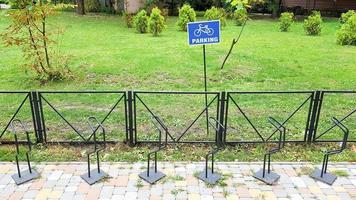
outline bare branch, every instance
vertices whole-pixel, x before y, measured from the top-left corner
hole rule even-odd
[[[235,38],[233,39],[229,50],[222,64],[221,68],[222,70],[224,66],[232,51],[234,47],[238,42],[241,36],[246,24],[247,20],[246,20],[243,25],[237,38],[235,40]]]

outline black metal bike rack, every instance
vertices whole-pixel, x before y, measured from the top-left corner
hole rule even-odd
[[[18,173],[11,176],[17,185],[27,182],[38,177],[39,177],[39,173],[35,170],[31,168],[30,159],[29,160],[29,155],[31,151],[31,143],[29,135],[29,133],[26,128],[22,121],[18,119],[13,119],[15,120],[12,120],[10,125],[14,134],[15,143],[16,149],[16,154],[15,158],[16,158],[17,171]],[[28,146],[28,151],[26,151],[26,157],[28,168],[28,170],[21,172],[19,164],[19,153],[20,155],[19,148],[19,144],[16,130],[14,124],[15,122],[19,123],[20,126],[23,130],[25,132],[27,141],[26,142]]]
[[[167,147],[168,141],[168,129],[165,125],[163,121],[158,116],[154,115],[152,118],[152,122],[159,133],[159,147],[155,150],[149,153],[148,155],[147,170],[139,174],[139,177],[151,184],[153,184],[167,175],[157,170],[157,153]],[[150,163],[151,155],[154,154],[154,168],[150,168]],[[166,142],[162,143],[162,132],[161,128],[164,130],[165,134],[165,141]]]
[[[200,173],[199,172],[198,178],[203,181],[210,184],[214,184],[221,179],[221,174],[214,172],[214,155],[217,153],[221,150],[225,148],[225,144],[221,141],[222,135],[220,134],[224,133],[225,129],[225,128],[219,121],[212,117],[209,117],[209,124],[216,130],[217,138],[217,147],[215,148],[206,155],[205,166],[205,170]],[[211,168],[208,167],[208,163],[209,157],[211,154]]]
[[[310,176],[315,179],[319,181],[323,182],[327,184],[332,185],[337,178],[338,177],[330,173],[327,173],[327,167],[330,155],[339,154],[346,148],[349,132],[348,128],[340,121],[334,117],[331,118],[332,122],[341,129],[344,134],[342,143],[341,144],[341,148],[336,150],[332,150],[326,151],[324,157],[322,167],[322,169],[316,169]]]
[[[81,174],[81,178],[85,180],[87,183],[91,185],[106,177],[107,177],[107,175],[104,171],[100,169],[100,161],[99,152],[104,150],[106,147],[106,135],[105,129],[101,122],[95,117],[91,116],[92,117],[89,117],[87,121],[89,126],[92,131],[92,135],[90,136],[88,140],[93,139],[94,146],[94,150],[87,153],[88,172],[82,175]],[[98,148],[96,132],[98,128],[100,128],[102,133],[103,140],[102,142],[104,146],[102,148]],[[96,154],[97,168],[92,170],[90,168],[90,156],[94,154]],[[92,122],[98,123],[96,124],[99,125],[94,127]]]
[[[279,180],[280,176],[276,173],[271,171],[271,154],[277,153],[278,152],[284,147],[285,141],[285,136],[286,130],[284,126],[272,117],[269,117],[268,120],[280,133],[279,137],[278,146],[273,148],[267,152],[264,156],[264,158],[263,169],[260,170],[253,175],[253,177],[266,183],[267,184],[271,185],[275,183]],[[266,170],[266,161],[268,157],[268,164],[267,173]]]

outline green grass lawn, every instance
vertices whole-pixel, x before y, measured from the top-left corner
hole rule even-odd
[[[70,66],[77,78],[73,81],[43,85],[39,85],[30,74],[25,74],[24,70],[20,68],[23,58],[18,48],[6,48],[0,45],[0,67],[1,71],[0,82],[2,90],[41,89],[82,89],[107,89],[170,90],[179,90],[190,91],[203,89],[202,74],[202,47],[189,47],[187,43],[187,33],[177,31],[176,17],[170,17],[167,22],[167,28],[160,37],[153,37],[149,34],[137,34],[134,29],[126,28],[120,16],[91,15],[85,16],[77,16],[73,13],[61,13],[51,19],[50,23],[64,28],[65,34],[58,39],[61,51],[70,58]],[[222,42],[217,45],[207,46],[208,75],[209,79],[208,87],[210,91],[221,90],[275,90],[356,89],[356,82],[352,81],[356,75],[356,46],[340,46],[336,44],[336,32],[339,27],[337,19],[324,19],[321,36],[313,37],[304,34],[301,22],[295,23],[290,32],[286,33],[279,32],[277,20],[249,20],[238,47],[234,51],[224,70],[219,69],[223,58],[228,49],[232,39],[239,33],[240,27],[235,26],[232,21],[228,21],[227,27],[222,30]],[[0,30],[4,30],[10,21],[2,10],[0,21]]]
[[[167,28],[160,37],[154,37],[150,34],[139,34],[133,29],[128,29],[120,16],[98,15],[77,16],[73,13],[63,12],[50,19],[50,26],[58,25],[65,30],[65,34],[57,39],[60,51],[70,59],[70,67],[75,76],[75,80],[42,84],[36,80],[34,74],[20,67],[24,63],[20,48],[7,48],[0,44],[0,90],[146,90],[203,91],[203,83],[202,46],[189,47],[187,43],[187,33],[178,31],[176,25],[177,17],[167,18]],[[313,37],[304,34],[302,21],[295,22],[290,32],[285,33],[279,32],[277,20],[267,19],[253,19],[248,22],[240,42],[231,55],[223,71],[220,66],[233,38],[237,36],[241,28],[234,25],[233,21],[228,20],[228,25],[222,31],[222,43],[215,45],[207,46],[208,84],[208,91],[225,91],[316,90],[322,89],[339,90],[356,90],[356,46],[340,46],[336,44],[336,32],[339,27],[337,19],[325,19],[322,26],[322,35]],[[49,95],[45,96],[82,132],[88,131],[85,120],[90,114],[102,118],[115,101],[116,95]],[[237,97],[241,105],[265,137],[273,130],[265,119],[271,115],[282,121],[308,96],[302,95],[281,96],[271,98],[264,96]],[[163,117],[176,136],[187,126],[202,108],[203,96],[195,96],[173,95],[165,97],[147,96],[143,98],[154,111]],[[344,95],[329,98],[335,98],[333,102],[326,103],[319,129],[323,130],[329,126],[331,116],[342,117],[355,107],[355,98],[351,95]],[[79,139],[46,104],[45,111],[49,140],[70,140]],[[229,119],[229,125],[235,128],[228,133],[228,138],[236,140],[258,138],[251,128],[241,116],[236,114]],[[0,95],[1,114],[0,127],[4,127],[21,100],[21,95],[8,96]],[[307,106],[288,123],[288,139],[303,139]],[[144,107],[138,104],[138,129],[140,133],[139,139],[156,139],[156,133],[149,121],[149,113],[143,113]],[[124,136],[122,106],[107,123],[109,138],[123,140]],[[187,135],[187,139],[213,139],[213,133],[207,136],[204,129],[204,118],[201,118]],[[4,11],[0,11],[0,32],[9,25],[9,19]],[[30,124],[29,106],[19,112],[18,117]],[[347,120],[350,130],[356,129],[355,114]],[[340,132],[335,128],[327,138],[340,137]],[[356,139],[355,131],[351,131],[350,137]],[[210,113],[215,116],[215,109],[211,107]],[[6,134],[6,138],[10,139],[12,135]]]

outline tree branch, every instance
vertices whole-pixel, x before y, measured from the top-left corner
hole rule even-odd
[[[235,38],[233,39],[229,50],[224,60],[220,69],[223,69],[224,66],[232,51],[234,46],[237,44],[241,36],[246,24],[247,20],[246,20],[243,25],[237,38],[235,40]]]

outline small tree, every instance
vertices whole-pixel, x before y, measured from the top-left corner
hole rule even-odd
[[[162,32],[165,27],[165,20],[163,16],[161,14],[161,10],[158,8],[156,7],[152,9],[149,20],[148,24],[149,30],[153,35],[153,36],[157,36]]]
[[[136,29],[139,33],[145,33],[147,32],[148,22],[148,18],[147,14],[145,10],[141,10],[134,18],[134,25]]]
[[[235,24],[238,26],[242,26],[248,19],[248,13],[245,7],[241,6],[240,7],[239,5],[235,11],[234,16]]]
[[[179,18],[177,24],[178,28],[183,31],[187,31],[187,23],[196,21],[196,14],[193,8],[191,8],[191,6],[187,4],[184,4],[179,10]]]
[[[306,19],[304,21],[304,26],[305,32],[309,35],[319,35],[321,32],[321,26],[322,20],[320,12],[316,11],[313,11],[311,15]]]
[[[27,67],[35,71],[38,76],[41,80],[61,80],[71,73],[67,65],[64,61],[63,57],[58,57],[49,49],[49,45],[56,43],[50,39],[51,34],[48,32],[47,25],[47,18],[55,13],[53,9],[48,3],[42,3],[41,1],[35,2],[31,0],[19,0],[19,9],[10,12],[11,23],[7,29],[0,34],[1,37],[4,41],[6,46],[21,46],[25,59]]]
[[[280,31],[285,32],[289,31],[291,24],[292,26],[294,14],[289,12],[285,12],[283,13],[282,13],[279,19]]]
[[[222,8],[217,8],[213,6],[213,7],[209,9],[205,12],[204,17],[205,18],[208,20],[220,20],[220,23],[222,27],[225,27],[226,25],[226,13],[224,9]]]

